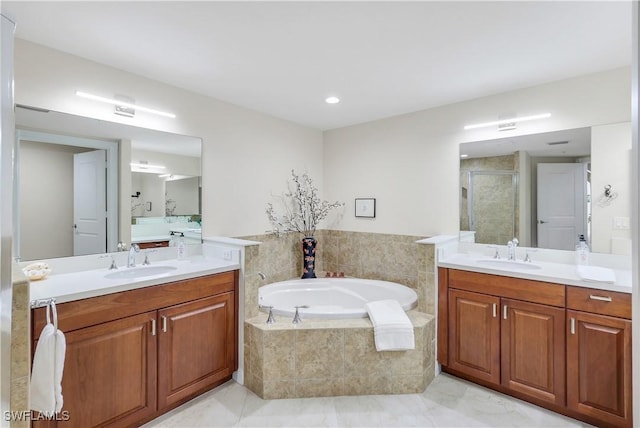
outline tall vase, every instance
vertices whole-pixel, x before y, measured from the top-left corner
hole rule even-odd
[[[306,237],[302,239],[303,259],[303,272],[302,279],[312,278],[316,278],[315,270],[315,259],[316,245],[317,241],[312,237]]]

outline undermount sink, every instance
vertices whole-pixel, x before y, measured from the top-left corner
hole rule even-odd
[[[110,279],[119,279],[136,278],[141,277],[158,275],[170,272],[178,268],[171,266],[149,266],[147,267],[125,268],[125,269],[109,273],[105,275],[105,278]]]
[[[539,265],[534,264],[530,262],[524,262],[511,260],[489,259],[483,259],[476,262],[483,264],[494,267],[505,269],[510,269],[535,270],[542,269]]]

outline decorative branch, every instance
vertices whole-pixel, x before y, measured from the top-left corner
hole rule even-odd
[[[335,202],[321,201],[318,195],[318,189],[313,185],[313,181],[306,173],[300,176],[291,170],[293,185],[289,182],[288,191],[278,198],[282,199],[283,214],[279,215],[276,211],[272,203],[268,203],[266,209],[266,213],[270,221],[274,228],[273,232],[277,235],[288,232],[297,232],[301,234],[305,237],[313,237],[319,223],[326,218],[332,209],[344,206],[344,202]]]

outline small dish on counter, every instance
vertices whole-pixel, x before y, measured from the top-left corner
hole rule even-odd
[[[48,264],[43,262],[39,262],[30,264],[23,268],[23,272],[27,277],[31,281],[41,280],[46,278],[51,272]]]

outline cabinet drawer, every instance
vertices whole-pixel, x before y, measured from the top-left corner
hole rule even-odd
[[[565,286],[557,284],[517,278],[474,272],[450,269],[448,276],[448,283],[449,287],[498,296],[516,299],[530,302],[555,306],[564,307],[565,303]]]
[[[58,323],[61,330],[66,332],[145,312],[186,302],[234,290],[237,282],[237,271],[231,271],[222,273],[182,280],[115,293],[64,303],[57,305]],[[46,322],[46,308],[33,309],[33,337],[39,335]]]
[[[567,296],[566,307],[569,309],[631,319],[631,294],[595,289],[570,286],[567,286]]]

